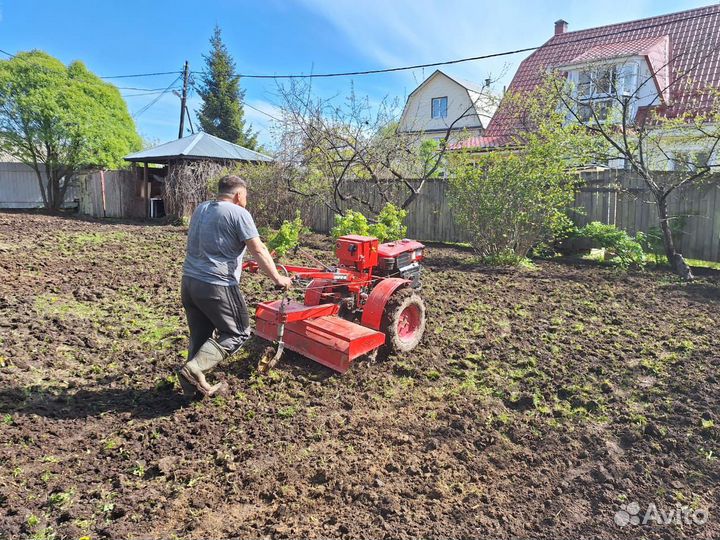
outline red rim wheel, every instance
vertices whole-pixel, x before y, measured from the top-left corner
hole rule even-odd
[[[411,341],[414,337],[420,328],[421,316],[420,308],[417,304],[413,303],[403,309],[398,318],[398,335],[402,341]]]
[[[408,352],[414,349],[420,342],[423,336],[426,322],[426,312],[423,300],[414,290],[408,287],[400,289],[394,293],[385,307],[381,329],[386,335],[386,348],[392,352]]]

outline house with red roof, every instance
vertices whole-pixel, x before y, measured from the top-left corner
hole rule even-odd
[[[521,63],[508,89],[512,93],[531,92],[540,85],[549,73],[557,73],[566,78],[573,91],[572,101],[577,107],[571,116],[580,121],[587,120],[591,114],[602,119],[613,103],[627,98],[629,116],[635,121],[655,112],[669,118],[678,117],[690,111],[697,113],[707,112],[712,105],[712,96],[705,91],[709,87],[720,88],[720,4],[634,21],[570,32],[566,21],[560,20],[555,23],[553,36]],[[453,148],[490,149],[511,145],[519,127],[517,117],[501,103],[483,134],[454,144]],[[696,145],[677,149],[678,153],[695,153],[699,159],[707,160],[710,156],[702,156],[704,148]],[[666,159],[660,168],[673,168],[673,161]]]

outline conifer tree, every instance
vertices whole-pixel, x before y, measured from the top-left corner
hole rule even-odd
[[[206,67],[197,90],[203,101],[198,117],[201,128],[205,132],[253,150],[257,148],[257,133],[253,132],[251,126],[247,126],[244,117],[243,101],[245,93],[240,87],[240,79],[235,70],[235,63],[222,40],[220,27],[216,26],[210,40],[211,50],[208,55],[202,55],[206,63]]]

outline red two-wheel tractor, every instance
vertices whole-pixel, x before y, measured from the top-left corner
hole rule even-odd
[[[420,286],[420,263],[423,258],[424,244],[408,239],[381,244],[373,237],[349,235],[337,238],[335,251],[339,263],[335,267],[320,268],[283,266],[297,281],[306,283],[303,303],[287,299],[259,303],[256,309],[256,334],[265,339],[278,342],[277,353],[265,357],[260,364],[261,371],[271,367],[279,358],[285,347],[342,373],[346,371],[354,359],[364,355],[373,355],[383,346],[389,352],[406,353],[414,349],[423,337],[426,320],[425,304],[418,293]],[[257,271],[257,265],[252,260],[243,266],[250,271]]]

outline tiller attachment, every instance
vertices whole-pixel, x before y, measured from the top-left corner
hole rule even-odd
[[[267,369],[273,367],[279,358],[285,345],[291,350],[318,362],[341,373],[346,372],[354,359],[378,348],[384,344],[386,338],[383,333],[337,317],[338,306],[334,304],[324,304],[316,306],[307,306],[290,300],[284,307],[283,300],[259,304],[256,313],[256,334],[268,340],[277,340],[282,328],[284,334],[274,358],[265,362]],[[261,371],[265,357],[257,369]]]
[[[273,347],[267,347],[264,353],[258,364],[258,372],[263,374],[266,373],[276,365],[282,356],[284,349],[285,307],[288,302],[287,293],[280,302],[280,307],[278,313],[278,320],[280,321],[277,326],[277,350],[273,352]]]

